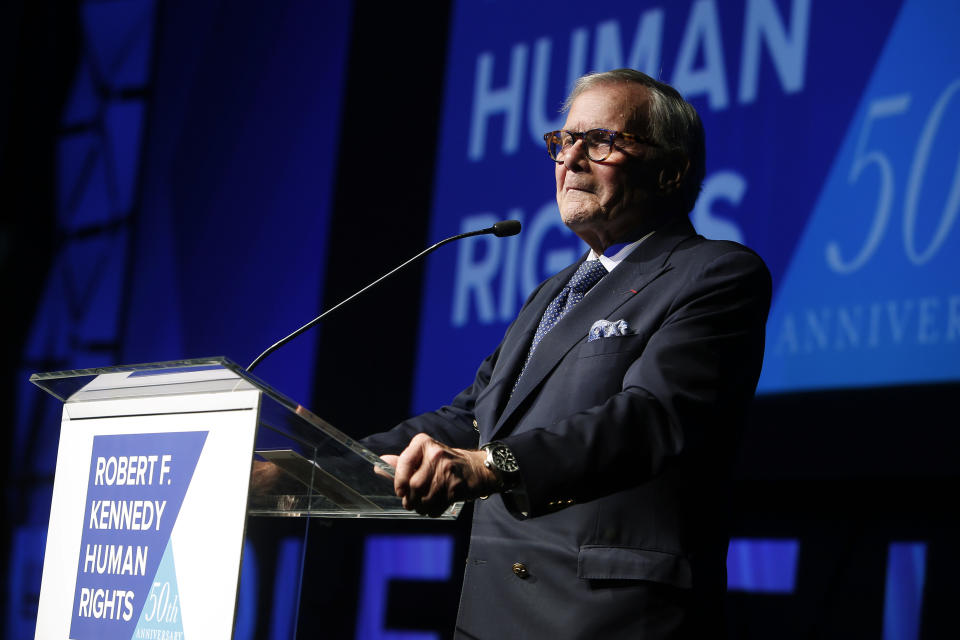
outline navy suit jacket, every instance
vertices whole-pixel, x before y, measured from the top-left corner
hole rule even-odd
[[[444,408],[406,420],[391,431],[368,438],[364,443],[377,453],[399,453],[416,433],[424,432],[455,447],[471,448],[494,439],[507,443],[517,456],[529,508],[522,514],[509,493],[476,502],[457,628],[457,638],[644,638],[717,637],[723,634],[722,603],[726,578],[726,481],[739,429],[759,377],[771,288],[769,272],[757,254],[735,243],[703,239],[684,216],[657,230],[601,281],[540,342],[514,393],[513,388],[542,313],[577,268],[579,261],[541,284],[528,299],[496,350],[481,365],[473,383]],[[597,319],[626,320],[630,335],[587,341],[588,330]]]

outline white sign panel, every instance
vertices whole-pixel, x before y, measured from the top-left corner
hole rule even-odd
[[[64,408],[36,631],[36,639],[110,640],[133,639],[179,640],[231,638],[241,557],[250,468],[260,400],[258,391],[68,403]]]

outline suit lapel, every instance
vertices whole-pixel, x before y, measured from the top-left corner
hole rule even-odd
[[[550,302],[557,296],[564,285],[572,276],[581,261],[578,261],[547,280],[523,309],[506,335],[501,349],[501,353],[487,388],[495,400],[491,405],[496,411],[484,416],[477,416],[482,435],[492,435],[491,428],[499,417],[510,396],[511,391],[522,366],[543,313]]]
[[[617,309],[640,292],[650,283],[670,268],[669,256],[679,243],[696,234],[689,220],[685,217],[662,228],[641,244],[613,271],[592,288],[583,301],[568,312],[540,342],[513,394],[509,398],[496,423],[492,439],[506,426],[517,409],[567,354],[586,337],[587,332],[594,321],[611,316]],[[500,375],[505,377],[502,386],[508,395],[528,350],[534,333],[544,310],[586,257],[586,253],[580,260],[553,278],[556,282],[544,287],[536,299],[539,304],[527,306],[532,318],[524,318],[522,334],[514,330],[517,340],[504,343],[504,350],[509,349],[509,366],[503,368]]]

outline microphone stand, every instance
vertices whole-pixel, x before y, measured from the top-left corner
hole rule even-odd
[[[276,342],[255,358],[246,369],[250,373],[264,359],[279,348],[319,323],[324,317],[418,259],[451,242],[476,235],[493,234],[499,237],[515,235],[520,232],[521,224],[518,220],[508,220],[495,223],[492,227],[485,229],[472,231],[447,238],[427,248],[392,270],[322,313],[287,336]]]

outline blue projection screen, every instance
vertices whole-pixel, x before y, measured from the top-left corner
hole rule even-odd
[[[422,317],[414,410],[435,409],[472,381],[476,365],[493,350],[525,298],[538,282],[575,260],[587,247],[559,223],[551,165],[541,135],[564,124],[559,108],[573,80],[584,72],[632,66],[675,86],[701,112],[707,135],[707,176],[692,220],[701,235],[740,241],[761,253],[772,271],[775,289],[760,392],[954,380],[960,377],[960,287],[957,282],[960,196],[960,45],[953,35],[960,24],[960,4],[928,0],[884,1],[861,5],[800,0],[751,0],[725,3],[702,0],[691,2],[610,2],[584,10],[580,3],[456,2],[452,23],[431,230],[433,240],[509,218],[523,220],[523,234],[507,239],[474,237],[430,258]]]

